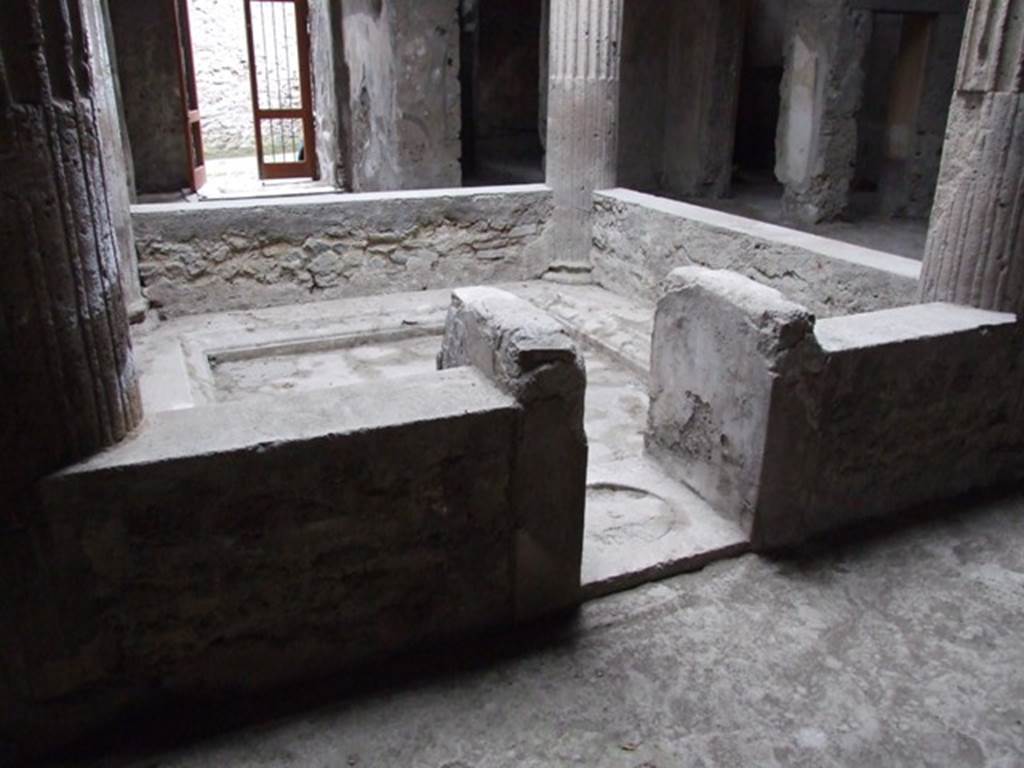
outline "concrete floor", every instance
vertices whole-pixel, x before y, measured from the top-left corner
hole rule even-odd
[[[326,683],[318,704],[276,701],[261,724],[199,740],[187,726],[158,722],[144,735],[121,739],[108,759],[73,765],[196,768],[380,766],[474,768],[581,765],[590,768],[657,768],[729,766],[939,766],[1009,768],[1024,765],[1024,493],[958,502],[902,529],[890,529],[775,562],[750,555],[585,605],[575,621],[546,633],[427,653],[374,671],[353,691],[345,680]],[[206,724],[227,712],[191,712]]]

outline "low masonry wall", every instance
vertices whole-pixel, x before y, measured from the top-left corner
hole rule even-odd
[[[0,598],[15,619],[0,628],[0,747],[28,756],[67,742],[131,709],[173,698],[203,702],[323,676],[365,661],[571,608],[579,601],[586,457],[582,418],[586,374],[570,336],[551,318],[510,294],[485,289],[456,294],[439,361],[444,370],[331,389],[152,413],[138,432],[120,445],[42,481],[38,512],[4,537],[0,571]]]
[[[657,309],[653,342],[648,445],[679,477],[723,513],[738,520],[749,530],[753,547],[763,549],[792,545],[823,531],[1024,476],[1024,330],[1014,316],[947,304],[926,304],[816,321],[811,312],[775,291],[732,272],[686,266],[670,274]]]
[[[623,189],[595,192],[592,258],[596,282],[613,291],[653,301],[657,300],[659,283],[675,268],[690,265],[732,270],[778,290],[819,317],[850,314],[916,303],[920,264],[913,260],[706,208]]]
[[[0,740],[34,748],[75,736],[127,707],[173,696],[201,698],[268,688],[342,669],[358,661],[514,619],[512,479],[518,404],[471,368],[289,396],[151,414],[133,439],[44,481],[40,514],[26,525],[19,557],[0,564],[0,597],[20,619],[0,630],[5,668],[17,671],[9,696],[0,697]]]
[[[551,262],[547,233],[552,203],[550,190],[541,184],[520,186],[385,193],[339,194],[237,201],[137,205],[131,210],[146,297],[166,316],[263,307],[345,297],[540,278]]]

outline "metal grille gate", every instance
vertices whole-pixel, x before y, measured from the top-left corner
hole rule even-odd
[[[261,180],[316,176],[315,137],[313,120],[307,0],[244,0],[258,167]]]

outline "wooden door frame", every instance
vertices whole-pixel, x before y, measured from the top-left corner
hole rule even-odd
[[[169,0],[172,14],[174,38],[178,63],[178,73],[184,141],[191,191],[198,191],[206,182],[205,158],[198,100],[198,90],[195,76],[194,53],[191,35],[188,0]]]
[[[259,177],[264,180],[291,178],[319,178],[316,150],[316,139],[313,109],[308,0],[244,0],[251,95]],[[259,105],[259,91],[256,70],[251,4],[255,2],[266,3],[285,3],[295,8],[296,38],[298,56],[300,95],[301,105],[299,109],[262,109]],[[302,119],[304,161],[281,163],[268,163],[264,161],[262,130],[262,122],[266,119]]]

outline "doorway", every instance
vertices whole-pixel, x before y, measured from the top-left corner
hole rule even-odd
[[[776,137],[781,105],[780,92],[783,78],[784,64],[785,9],[767,0],[752,3],[745,38],[735,132],[732,189],[733,198],[742,205],[749,206],[748,215],[772,216],[781,204],[782,186],[776,179]]]
[[[307,0],[244,0],[250,80],[252,98],[257,165],[260,179],[313,178],[316,174],[314,126],[313,121]]]
[[[462,101],[462,165],[464,186],[543,182],[544,153],[540,127],[541,85],[541,58],[547,42],[542,37],[543,0],[460,0],[460,41]]]
[[[230,197],[277,193],[312,185],[318,175],[312,97],[307,0],[188,0],[192,16],[192,38],[196,89],[201,110],[202,134],[206,157],[206,184],[201,190],[202,197]]]

